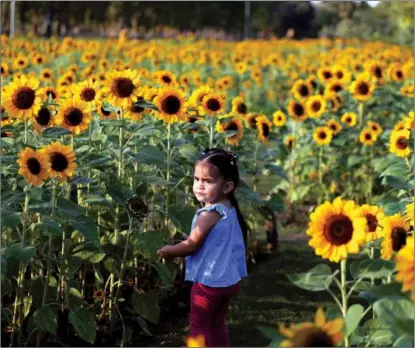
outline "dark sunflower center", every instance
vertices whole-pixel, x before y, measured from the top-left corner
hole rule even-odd
[[[342,79],[344,75],[343,72],[340,71],[336,73],[337,78],[341,79],[341,77]]]
[[[319,138],[323,140],[326,139],[327,135],[325,132],[319,132],[318,137],[319,135]]]
[[[83,119],[83,114],[81,110],[76,108],[71,108],[64,114],[65,122],[70,126],[77,126],[81,124]]]
[[[320,101],[316,101],[312,103],[312,110],[315,112],[319,111],[321,108],[321,103]]]
[[[294,111],[295,115],[299,116],[303,116],[304,112],[304,108],[301,104],[297,103],[294,106]]]
[[[168,83],[168,84],[172,82],[171,78],[169,76],[165,75],[163,75],[162,78],[163,82]]]
[[[331,216],[325,224],[324,229],[324,235],[329,242],[335,245],[342,245],[347,243],[351,240],[353,233],[353,228],[352,221],[346,216],[342,214],[338,214],[340,215],[335,215]]]
[[[35,93],[31,88],[27,87],[22,87],[17,90],[17,91],[13,96],[13,104],[14,104],[16,108],[25,110],[30,108],[33,104],[35,99]]]
[[[68,160],[64,154],[57,152],[53,152],[50,157],[51,161],[51,168],[55,171],[59,172],[63,172],[68,166]]]
[[[329,71],[325,71],[324,73],[323,71],[323,76],[325,79],[329,79],[333,76],[332,75]]]
[[[44,107],[42,107],[35,118],[37,123],[42,126],[47,126],[49,123],[51,119],[51,114],[48,108]]]
[[[332,87],[332,91],[335,91],[336,93],[342,90],[342,86],[337,84],[333,86]]]
[[[298,90],[299,94],[304,97],[307,96],[308,96],[309,92],[308,88],[306,87],[308,86],[302,85],[301,85]]]
[[[351,123],[352,121],[353,120],[349,117],[347,118],[346,119],[346,123]]]
[[[310,81],[310,82],[313,88],[316,88],[317,87],[317,83],[313,80]]]
[[[38,64],[42,63],[43,59],[40,57],[37,58],[37,63],[40,63]]]
[[[375,216],[371,214],[367,214],[366,216],[368,227],[368,232],[375,232],[377,227],[377,220],[376,216]]]
[[[106,111],[102,106],[101,109],[100,108],[102,114],[105,116],[108,116],[112,113],[110,111]]]
[[[365,139],[367,140],[371,140],[372,138],[371,134],[370,133],[366,133],[365,135]]]
[[[367,95],[369,91],[369,87],[367,83],[363,82],[358,85],[358,93],[361,95]]]
[[[266,124],[262,124],[262,128],[264,137],[268,137],[270,133],[270,129],[268,125]]]
[[[238,131],[238,127],[237,127],[236,123],[232,122],[226,127],[227,132],[228,131]]]
[[[255,129],[257,128],[256,121],[256,116],[253,116],[249,118],[249,123],[251,128]]]
[[[39,174],[41,170],[41,166],[39,162],[36,158],[29,158],[26,163],[29,170],[33,175],[37,175]]]
[[[237,108],[238,113],[245,114],[247,113],[247,107],[245,103],[240,103]]]
[[[133,104],[130,109],[132,111],[130,112],[136,113],[140,113],[144,111],[144,108],[141,107],[136,104]]]
[[[163,100],[161,104],[161,107],[163,111],[164,112],[171,115],[175,114],[180,110],[181,104],[180,100],[175,96],[169,96]]]
[[[403,76],[403,75],[402,71],[397,71],[396,75],[400,80]]]
[[[129,78],[116,78],[113,82],[111,86],[112,91],[116,96],[120,98],[124,98],[129,97],[132,93],[134,89],[134,86],[132,82]]]
[[[408,146],[407,139],[403,137],[401,137],[397,140],[396,145],[400,150],[405,150]]]
[[[68,76],[67,75],[66,80],[71,83],[73,82],[73,80],[72,76]]]
[[[210,99],[209,99],[207,103],[207,108],[211,111],[215,112],[219,110],[220,108],[220,102],[216,99],[212,99],[214,98]]]
[[[293,142],[294,141],[290,140],[287,142],[287,146],[290,148],[292,148],[293,144]]]
[[[392,230],[391,236],[392,242],[392,247],[394,251],[399,251],[406,243],[407,234],[404,228],[400,227],[394,227]]]
[[[45,93],[49,96],[49,93],[51,95],[52,99],[56,99],[56,93],[54,91],[49,90]]]
[[[198,120],[197,117],[189,117],[188,120],[188,122],[193,123],[194,123]]]
[[[382,76],[382,71],[380,67],[376,67],[374,70],[374,74],[377,78],[381,78]]]
[[[303,329],[296,334],[292,340],[294,347],[334,347],[334,343],[332,338],[323,330],[315,327]]]
[[[373,131],[377,132],[378,131],[378,127],[376,125],[372,125],[372,127],[371,127]]]
[[[5,71],[3,67],[1,67],[1,74],[4,74]]]
[[[51,76],[49,72],[45,72],[43,75],[44,78],[50,78]]]
[[[81,97],[84,101],[89,102],[93,100],[94,100],[96,93],[94,89],[92,88],[84,88],[81,93]]]
[[[19,60],[18,63],[18,65],[23,65],[26,63],[22,60]]]

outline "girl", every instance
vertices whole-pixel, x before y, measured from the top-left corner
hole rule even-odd
[[[156,252],[163,258],[186,256],[186,264],[185,279],[193,282],[191,293],[190,326],[190,336],[204,335],[206,346],[219,347],[229,346],[229,339],[226,324],[226,315],[231,298],[239,292],[240,286],[239,282],[242,278],[247,276],[247,269],[245,251],[245,244],[248,227],[241,213],[234,195],[239,179],[239,173],[236,162],[237,158],[233,153],[218,148],[214,148],[203,151],[195,166],[193,192],[198,200],[205,206],[197,210],[192,223],[191,233],[186,240],[173,246],[165,246]]]

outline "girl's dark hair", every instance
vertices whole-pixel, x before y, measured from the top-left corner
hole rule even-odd
[[[234,194],[234,192],[238,185],[239,181],[239,171],[236,163],[237,157],[234,153],[220,148],[206,148],[201,154],[197,162],[206,162],[213,165],[218,168],[221,174],[224,176],[225,180],[231,180],[234,184],[234,190],[227,194],[228,199],[236,209],[238,219],[242,232],[245,245],[246,245],[247,235],[249,231],[249,228],[240,210],[239,205]]]

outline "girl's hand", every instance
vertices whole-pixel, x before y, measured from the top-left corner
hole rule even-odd
[[[159,256],[166,259],[169,258],[169,254],[168,251],[170,247],[170,246],[166,245],[168,246],[165,246],[158,250],[157,253]]]

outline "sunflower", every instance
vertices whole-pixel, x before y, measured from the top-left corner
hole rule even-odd
[[[278,110],[274,112],[273,117],[273,124],[278,127],[281,127],[285,125],[286,123],[286,117],[284,113],[280,110]]]
[[[160,119],[169,124],[185,120],[188,104],[182,91],[176,88],[167,88],[162,90],[160,94],[155,97],[153,101],[157,107],[159,111],[154,113],[159,120]]]
[[[407,238],[405,246],[399,250],[395,258],[396,267],[397,273],[395,277],[395,280],[402,283],[402,292],[410,291],[411,300],[414,301],[414,239],[413,235]]]
[[[383,84],[384,76],[384,71],[385,67],[383,64],[376,62],[369,62],[371,63],[367,63],[365,68],[376,81],[379,84]]]
[[[201,104],[204,97],[205,96],[210,93],[214,93],[214,90],[208,86],[201,86],[194,90],[189,99],[189,105],[192,107],[199,107]]]
[[[406,125],[405,121],[401,120],[403,121],[398,121],[394,126],[393,131],[399,131],[407,128]]]
[[[325,88],[325,94],[336,93],[336,94],[344,90],[344,86],[343,85],[340,81],[334,80],[328,83]]]
[[[372,146],[376,141],[377,140],[377,136],[375,132],[371,129],[370,128],[366,128],[362,130],[360,134],[359,139],[361,143],[368,146]]]
[[[326,111],[327,103],[326,105],[326,100],[320,95],[316,95],[308,98],[305,104],[306,106],[307,114],[308,114],[310,118],[319,118]]]
[[[357,121],[357,116],[356,114],[352,112],[348,112],[348,113],[343,114],[341,118],[341,122],[342,122],[350,127],[354,127],[356,125]]]
[[[96,101],[101,100],[102,96],[100,86],[100,82],[94,82],[90,79],[70,86],[69,91],[70,97],[75,96],[79,96],[82,101],[86,102],[90,106],[95,106]]]
[[[146,109],[139,106],[136,104],[132,104],[127,110],[124,115],[125,117],[134,121],[141,121],[143,116],[143,113],[145,110]],[[140,97],[136,101],[143,100],[143,99],[144,98]]]
[[[230,131],[235,131],[237,132],[233,135],[226,138],[226,144],[230,144],[235,146],[239,144],[239,143],[243,137],[244,130],[243,127],[242,120],[241,120],[237,118],[232,118],[231,120],[222,124],[218,121],[216,125],[216,131],[221,132],[219,133]]]
[[[254,113],[249,113],[244,117],[246,127],[249,128],[253,129],[257,129],[257,126],[256,119],[258,116],[258,114]]]
[[[327,105],[327,108],[330,110],[328,111],[336,112],[341,106],[343,101],[343,97],[333,92],[327,94],[326,95],[325,93],[323,97]]]
[[[204,335],[203,334],[199,334],[195,336],[190,336],[186,337],[186,346],[189,347],[197,348],[198,347],[206,347],[206,339]]]
[[[327,127],[329,127],[333,134],[334,135],[336,135],[341,131],[342,127],[340,123],[334,119],[330,119],[327,123]]]
[[[302,80],[297,80],[294,84],[291,90],[293,94],[295,99],[302,100],[307,98],[310,97],[313,91],[311,84],[306,81]]]
[[[243,97],[237,96],[239,97],[235,97],[232,101],[232,112],[238,114],[236,115],[245,116],[248,112],[248,108],[245,101]]]
[[[359,208],[362,215],[366,218],[367,224],[366,238],[366,242],[368,242],[379,239],[383,236],[383,229],[381,225],[380,226],[380,222],[384,217],[384,213],[382,209],[376,206],[365,204]]]
[[[288,136],[284,139],[284,143],[287,148],[291,150],[294,148],[297,142],[297,139],[295,137],[290,135],[291,136]]]
[[[258,132],[258,136],[262,143],[268,143],[272,128],[272,122],[268,120],[268,118],[264,115],[259,115],[256,119],[257,126]]]
[[[315,249],[316,254],[333,262],[338,262],[343,259],[346,259],[348,253],[357,253],[361,245],[365,243],[366,227],[367,229],[366,220],[361,214],[353,200],[343,201],[341,197],[338,197],[331,203],[327,201],[318,207],[310,216],[310,222],[306,234],[312,237],[308,244]]]
[[[21,70],[25,69],[28,65],[29,63],[27,58],[23,56],[19,56],[14,60],[12,64],[14,69],[17,70]]]
[[[408,116],[404,118],[405,125],[408,130],[414,130],[414,112],[412,111],[410,112],[409,112]]]
[[[34,122],[33,126],[35,131],[39,134],[42,129],[50,127],[53,125],[54,121],[51,108],[46,106],[42,106],[38,113],[34,118]]]
[[[223,112],[224,110],[225,102],[224,97],[220,94],[214,93],[210,93],[206,95],[205,95],[202,100],[202,104],[199,108],[199,114],[204,115],[214,116],[219,114]]]
[[[313,134],[313,138],[317,145],[327,145],[331,142],[333,134],[330,128],[325,126],[321,126],[323,127],[317,127]]]
[[[32,61],[33,64],[36,65],[40,65],[46,62],[46,58],[43,54],[39,53],[36,53],[33,58]]]
[[[130,106],[136,99],[139,95],[138,87],[140,83],[139,78],[136,72],[129,69],[122,71],[113,71],[108,74],[106,81],[104,81],[104,85],[103,92],[108,100],[113,106],[126,108]]]
[[[302,122],[306,120],[307,116],[306,109],[303,103],[299,101],[291,100],[289,103],[288,108],[288,112],[291,117],[296,121],[298,122]]]
[[[51,87],[45,87],[40,89],[40,97],[43,102],[47,101],[49,98],[49,94],[51,98],[53,100],[54,100],[58,99],[61,93],[58,92],[55,88]]]
[[[8,64],[5,62],[1,62],[0,67],[1,65],[1,76],[5,76],[8,75],[9,71]]]
[[[388,70],[388,74],[389,78],[393,81],[404,81],[405,79],[405,75],[403,71],[402,66],[398,63],[393,63],[389,66]]]
[[[47,68],[44,68],[40,73],[40,80],[44,82],[48,82],[52,81],[53,77],[53,73],[51,69]]]
[[[235,65],[234,69],[237,73],[241,75],[244,74],[247,69],[247,64],[244,62],[240,62]]]
[[[327,67],[323,67],[317,71],[317,75],[320,81],[324,84],[326,84],[329,80],[333,78],[333,73],[331,69]]]
[[[409,130],[405,129],[404,130],[396,131],[392,131],[390,137],[389,148],[390,152],[400,157],[407,157],[410,155],[411,151],[409,144],[409,140],[410,134]]]
[[[78,96],[74,96],[74,97],[63,102],[58,111],[55,121],[58,126],[65,128],[69,130],[73,133],[77,135],[84,131],[88,128],[91,121],[91,116],[92,108]]]
[[[394,252],[397,252],[405,245],[409,230],[410,226],[405,220],[405,218],[398,213],[391,216],[386,217],[381,220],[380,224],[382,225],[384,233],[384,238],[382,244],[381,257],[387,260],[391,258]]]
[[[32,117],[37,114],[40,108],[41,99],[39,95],[39,81],[34,78],[27,78],[24,74],[19,78],[14,78],[13,82],[7,85],[4,89],[2,104],[4,105],[5,109],[9,116],[18,118],[24,120]]]
[[[66,146],[58,142],[54,142],[43,148],[42,148],[41,152],[47,155],[50,163],[50,167],[49,172],[51,177],[57,177],[61,181],[65,181],[74,175],[77,165],[74,161],[75,161],[75,154],[73,150],[70,146]]]
[[[103,301],[103,300],[105,296],[105,294],[103,290],[100,289],[95,291],[93,296],[96,300]]]
[[[117,119],[117,115],[115,112],[109,111],[104,110],[104,103],[103,101],[99,101],[97,107],[97,111],[98,113],[101,117],[101,119]]]
[[[171,87],[177,84],[177,80],[176,76],[172,73],[168,71],[164,70],[160,71],[158,71],[154,73],[155,80],[161,85],[165,87]]]
[[[280,343],[280,347],[333,347],[339,345],[344,339],[343,326],[344,328],[344,319],[338,318],[328,321],[322,308],[319,307],[314,318],[314,323],[308,322],[299,323],[299,324],[292,323],[288,329],[283,323],[279,323],[279,330],[281,334],[288,337]]]
[[[376,135],[377,136],[379,136],[383,131],[383,130],[379,123],[372,121],[368,121],[368,128],[372,130]]]
[[[18,173],[24,177],[31,184],[35,186],[41,185],[49,176],[50,164],[46,155],[41,152],[37,151],[27,147],[19,153],[19,158],[16,162],[19,164],[20,168]]]
[[[414,226],[414,202],[411,203],[405,206],[406,210],[406,217],[409,223],[413,228]]]
[[[371,77],[369,73],[365,72],[358,75],[355,81],[352,82],[349,88],[349,91],[357,101],[365,101],[369,100],[372,96],[375,88],[373,84],[371,82]]]
[[[411,84],[405,85],[401,87],[400,92],[402,95],[410,98],[414,98],[414,85],[412,82]]]
[[[343,84],[346,83],[350,82],[351,78],[351,72],[346,69],[345,67],[338,65],[337,65],[332,68],[332,73],[335,79],[341,83]]]

